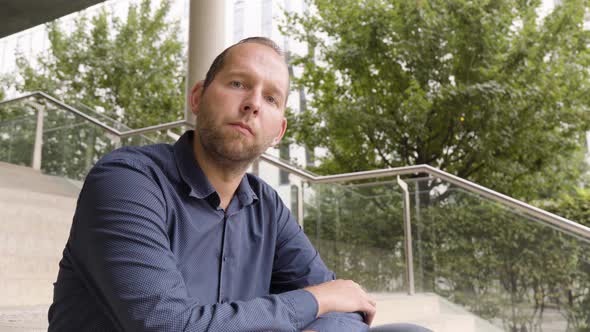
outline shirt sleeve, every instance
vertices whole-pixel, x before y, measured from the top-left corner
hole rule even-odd
[[[87,177],[80,195],[68,246],[71,253],[73,263],[87,288],[120,331],[299,331],[313,321],[317,313],[317,302],[311,293],[299,289],[243,301],[204,305],[196,298],[189,296],[174,255],[170,249],[166,221],[167,208],[166,198],[150,170],[142,164],[126,160],[110,160],[96,165]]]
[[[319,254],[292,215],[277,195],[275,208],[277,212],[279,226],[277,245],[274,260],[271,287],[271,293],[280,293],[287,292],[335,279],[335,274],[326,267]],[[319,317],[303,329],[320,332],[339,331],[364,332],[370,330],[359,313],[329,313]]]

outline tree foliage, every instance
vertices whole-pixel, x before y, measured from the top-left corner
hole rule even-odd
[[[138,5],[130,5],[126,18],[122,20],[105,9],[92,18],[81,16],[76,19],[73,31],[66,31],[57,20],[47,25],[50,44],[49,52],[40,56],[35,63],[28,61],[20,55],[17,60],[19,79],[17,89],[23,92],[39,90],[46,92],[75,106],[82,104],[135,128],[176,120],[182,117],[184,102],[184,64],[183,45],[179,39],[179,24],[166,18],[170,8],[170,1],[162,1],[158,8],[154,9],[150,0],[144,0]]]
[[[310,96],[306,109],[290,122],[295,139],[310,147],[325,147],[329,153],[318,171],[330,173],[419,164],[428,164],[508,194],[529,200],[541,196],[549,196],[565,185],[575,183],[581,171],[580,152],[584,133],[588,128],[590,96],[589,51],[590,33],[582,28],[589,2],[581,0],[564,1],[545,17],[539,17],[541,1],[489,0],[468,1],[461,0],[405,1],[373,0],[309,0],[310,11],[302,15],[290,15],[282,30],[309,45],[309,51],[294,60],[304,69],[297,83],[305,88]]]
[[[30,62],[21,55],[17,57],[18,72],[16,77],[2,77],[3,81],[23,92],[40,90],[56,97],[84,112],[92,112],[92,116],[119,130],[142,127],[180,119],[183,113],[184,73],[183,45],[178,38],[178,23],[167,19],[171,1],[162,1],[157,8],[148,0],[144,0],[138,5],[130,5],[125,20],[104,9],[91,18],[82,15],[76,18],[73,28],[63,28],[57,20],[47,25],[50,47],[47,52]],[[169,140],[167,136],[157,132],[121,139],[114,137],[101,128],[41,97],[30,97],[0,106],[0,119],[2,123],[0,139],[0,160],[23,165],[31,165],[38,111],[43,109],[43,144],[41,170],[45,173],[80,180],[84,178],[90,168],[101,156],[115,148],[124,145],[147,144]]]
[[[289,120],[293,138],[309,147],[324,147],[329,153],[317,171],[331,173],[420,164],[429,164],[485,186],[544,207],[570,219],[589,225],[587,195],[566,193],[580,184],[585,167],[584,138],[589,123],[590,87],[590,35],[583,22],[589,6],[587,1],[565,0],[546,16],[541,16],[541,1],[488,1],[444,0],[422,1],[351,0],[309,0],[309,13],[289,15],[282,30],[308,45],[308,52],[293,58],[303,71],[295,83],[310,96],[303,111]],[[566,331],[587,331],[590,327],[590,260],[587,242],[485,199],[433,178],[414,181],[411,202],[415,273],[418,291],[433,291],[510,331],[540,331],[547,327],[546,315]],[[350,197],[348,187],[315,188],[311,191],[322,193],[308,199],[304,227],[324,259],[342,276],[352,277],[373,291],[403,290],[403,234],[400,198],[385,197],[398,189],[377,185],[365,185],[361,196]],[[383,269],[374,256],[382,257],[389,269]]]

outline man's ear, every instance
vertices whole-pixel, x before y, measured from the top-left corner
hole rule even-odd
[[[199,110],[199,104],[203,93],[204,85],[204,81],[200,81],[195,84],[191,90],[191,93],[189,99],[191,110],[194,115],[197,115]]]
[[[276,146],[281,140],[284,135],[286,131],[287,126],[287,122],[286,118],[284,118],[282,119],[281,128],[279,134],[273,140],[271,144],[272,147]]]

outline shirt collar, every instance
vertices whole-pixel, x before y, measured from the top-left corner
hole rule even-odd
[[[246,174],[243,177],[236,191],[236,195],[240,201],[240,203],[244,206],[251,204],[259,199],[251,187],[250,181],[251,177]]]
[[[190,196],[200,199],[205,199],[213,194],[217,194],[215,189],[211,184],[202,170],[194,156],[193,148],[194,134],[194,130],[188,130],[182,135],[174,145],[174,153],[176,162],[180,175],[183,180],[190,188]],[[243,206],[251,204],[254,200],[258,200],[257,196],[250,185],[250,176],[244,175],[237,189],[235,194]]]

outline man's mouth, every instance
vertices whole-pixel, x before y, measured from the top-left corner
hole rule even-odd
[[[233,122],[235,123],[230,123],[229,125],[246,135],[254,136],[254,134],[252,130],[247,124],[240,122]]]

